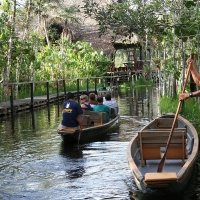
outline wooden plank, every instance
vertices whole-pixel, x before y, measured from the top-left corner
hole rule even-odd
[[[171,130],[145,130],[138,132],[141,158],[142,167],[143,166],[144,166],[147,160],[157,159],[161,159],[161,152],[160,147],[166,147],[169,135]],[[166,157],[168,159],[182,159],[182,163],[184,164],[184,159],[188,157],[186,147],[187,142],[186,137],[186,129],[175,129],[173,133],[172,137]]]
[[[174,118],[158,118],[160,119],[156,119],[156,128],[158,129],[162,129],[171,128],[174,120]],[[175,128],[179,127],[178,126],[178,124],[176,120]]]
[[[64,128],[60,128],[59,131],[63,132],[61,131],[65,132],[70,133],[74,133],[79,130],[77,128],[63,127]]]
[[[174,172],[163,172],[155,173],[157,172],[153,173],[155,172],[151,173],[146,173],[144,177],[145,177],[145,182],[148,183],[158,182],[162,181],[162,184],[165,180],[166,182],[171,181],[177,181],[178,179],[177,174]]]
[[[144,160],[153,159],[161,159],[162,154],[161,156],[161,154],[160,147],[154,147],[156,146],[152,147],[145,147],[143,146],[142,150],[143,154],[143,158]]]
[[[83,115],[82,124],[82,128],[85,129],[83,128],[88,128],[91,124],[91,122],[90,115]]]
[[[170,133],[170,131],[160,131],[162,130],[156,131],[151,131],[143,130],[141,134],[140,139],[142,139],[142,143],[145,144],[158,144],[163,145],[161,144],[166,144]],[[183,135],[185,139],[186,137],[186,130],[175,130],[173,133],[172,138],[170,144],[182,144],[182,137]],[[184,140],[184,143],[186,143],[186,140]]]
[[[92,111],[84,110],[84,115],[90,115],[90,120],[94,122],[97,122],[102,124],[106,123],[106,113],[104,112],[100,112]]]
[[[169,159],[179,159],[183,157],[183,159],[187,158],[188,156],[186,148],[186,146],[184,146],[184,148],[181,146],[177,147],[169,147],[167,153],[166,158]]]
[[[143,147],[165,147],[166,145],[166,143],[156,143],[152,144],[142,144]],[[170,144],[169,147],[178,147],[183,146],[179,143],[175,143],[177,144]],[[186,142],[184,145],[186,146]]]

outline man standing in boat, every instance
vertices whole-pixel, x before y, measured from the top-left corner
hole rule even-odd
[[[190,57],[187,61],[187,64],[190,65],[190,71],[192,75],[194,81],[199,87],[200,85],[200,75],[197,71],[194,65],[194,60],[191,58]],[[180,94],[179,99],[179,100],[183,100],[187,99],[191,97],[199,97],[200,95],[200,90],[197,91],[189,93],[184,93]]]
[[[78,103],[74,101],[74,94],[70,92],[68,92],[66,96],[67,99],[68,100],[63,103],[63,118],[61,123],[58,128],[58,129],[63,128],[70,128],[79,129],[80,132],[82,132],[82,117],[83,111],[81,107]]]

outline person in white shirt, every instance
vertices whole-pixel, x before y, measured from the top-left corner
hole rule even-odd
[[[111,94],[110,93],[106,93],[105,96],[105,102],[104,100],[103,104],[106,105],[111,108],[114,108],[115,112],[115,117],[118,113],[118,103],[115,101],[117,100],[111,99]]]

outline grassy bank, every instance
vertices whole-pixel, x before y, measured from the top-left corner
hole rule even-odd
[[[182,106],[179,114],[185,118],[193,124],[199,134],[200,134],[200,122],[199,111],[200,113],[199,105],[196,98],[189,98],[182,103]],[[167,113],[176,113],[179,101],[177,96],[177,98],[167,97],[166,95],[165,97],[161,98],[159,103],[160,109],[162,114]]]

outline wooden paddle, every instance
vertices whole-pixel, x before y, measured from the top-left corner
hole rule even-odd
[[[79,144],[81,133],[81,131],[79,129],[78,141],[77,147],[78,146],[79,148]]]
[[[179,112],[182,104],[182,101],[179,101],[178,107],[175,115],[171,130],[169,136],[167,143],[165,152],[160,162],[158,167],[157,172],[162,172],[165,162],[166,158],[166,156],[170,143],[173,133],[175,127],[176,121],[178,117]],[[182,93],[186,92],[185,91],[185,90],[187,83],[189,77],[191,64],[190,63],[188,69],[185,82],[183,88]],[[191,59],[195,60],[194,59],[194,53],[191,54]]]

